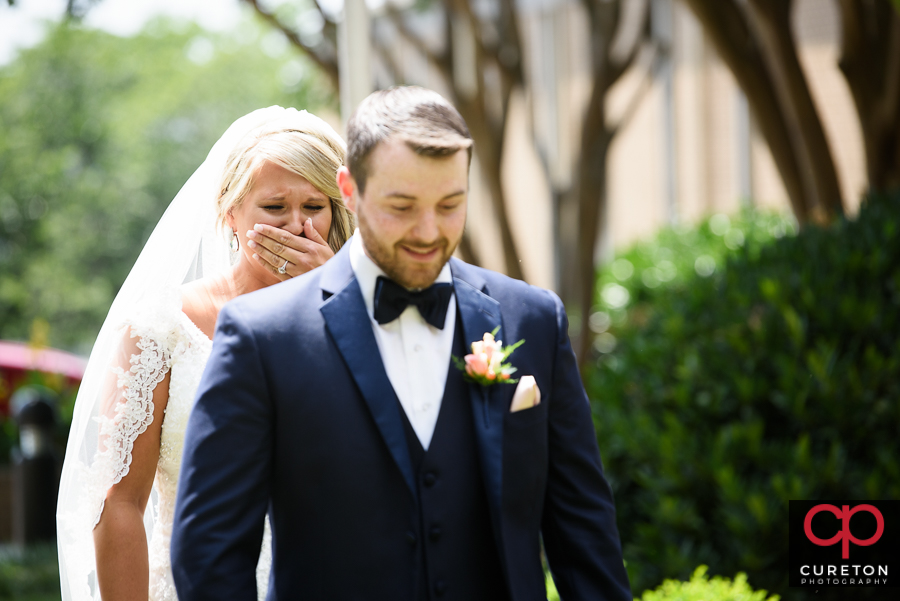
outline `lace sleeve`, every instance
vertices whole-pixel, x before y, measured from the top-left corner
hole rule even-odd
[[[88,397],[79,397],[75,410],[88,412],[85,429],[79,433],[77,444],[70,441],[60,487],[60,500],[57,510],[57,542],[59,551],[62,597],[68,601],[99,601],[92,531],[102,515],[108,490],[128,474],[135,442],[153,421],[153,392],[170,370],[179,339],[174,319],[161,310],[151,319],[144,318],[125,321],[118,332],[118,343],[98,367],[96,392]]]
[[[155,388],[165,377],[171,366],[175,332],[129,323],[123,330],[123,339],[112,367],[106,395],[96,419],[99,425],[99,445],[91,468],[90,489],[91,505],[94,509],[92,528],[96,526],[103,512],[105,499],[109,489],[120,481],[128,473],[132,460],[132,453],[135,441],[152,424],[154,408],[153,397]]]

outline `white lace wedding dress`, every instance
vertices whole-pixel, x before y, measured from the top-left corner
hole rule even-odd
[[[152,406],[146,406],[152,393],[146,385],[162,378],[167,370],[171,370],[168,399],[161,431],[159,460],[154,485],[158,498],[158,515],[149,541],[150,601],[175,601],[177,597],[172,578],[169,552],[177,487],[180,470],[185,431],[195,393],[211,349],[211,341],[181,312],[180,322],[170,333],[135,329],[131,333],[140,335],[142,352],[137,365],[138,371],[130,375],[131,382],[140,384],[138,389],[126,394],[129,403],[135,402],[136,417],[140,419],[152,414]]]
[[[151,329],[132,329],[132,333],[140,336],[142,352],[131,374],[125,374],[125,378],[138,386],[126,387],[136,391],[125,395],[135,406],[137,420],[152,415],[152,388],[146,389],[149,383],[161,380],[167,370],[171,370],[168,399],[161,431],[160,452],[154,486],[158,499],[158,513],[149,544],[150,586],[149,601],[177,601],[177,596],[173,582],[170,561],[170,546],[177,488],[187,423],[201,377],[210,353],[212,342],[183,312],[178,311],[178,323],[168,332]],[[265,599],[271,562],[271,536],[267,520],[257,571],[258,595],[260,601]]]
[[[151,600],[176,600],[168,554],[185,431],[194,396],[211,349],[211,341],[182,313],[180,288],[185,283],[227,272],[235,258],[217,220],[216,198],[220,196],[222,175],[229,155],[246,136],[266,131],[305,130],[308,126],[327,127],[320,119],[303,111],[275,106],[257,110],[236,120],[215,144],[207,157],[174,198],[160,220],[114,300],[96,340],[76,399],[60,483],[57,520],[61,596],[63,601],[100,601],[92,531],[100,518],[109,488],[119,482],[130,470],[133,445],[153,420],[153,389],[171,371],[168,402],[162,425],[160,453],[153,491],[143,518],[149,546]],[[256,579],[261,599],[266,591],[271,558],[268,520]]]
[[[148,533],[150,578],[149,583],[149,601],[177,601],[170,561],[170,546],[177,489],[187,424],[198,386],[211,350],[212,341],[177,307],[170,304],[168,308],[154,311],[152,315],[130,320],[127,325],[140,353],[130,356],[130,367],[110,367],[117,376],[118,400],[112,416],[100,417],[100,435],[105,447],[97,456],[94,466],[84,476],[97,484],[88,488],[92,494],[84,501],[95,508],[94,526],[99,521],[108,485],[118,482],[128,473],[132,458],[131,453],[134,443],[153,421],[153,391],[170,371],[168,399],[161,428],[159,456],[150,507],[144,521],[153,523]],[[257,572],[258,594],[260,600],[265,599],[271,562],[271,536],[267,519]],[[98,598],[90,577],[93,570],[93,549],[85,549],[85,564],[82,569],[84,591],[75,598],[94,599]]]

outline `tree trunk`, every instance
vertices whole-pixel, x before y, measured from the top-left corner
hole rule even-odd
[[[801,224],[807,221],[811,210],[815,205],[804,185],[800,167],[788,133],[789,129],[787,119],[775,94],[775,85],[766,66],[759,43],[753,36],[741,10],[732,0],[684,0],[685,4],[693,11],[746,96],[755,118],[773,156],[774,161],[787,191],[794,214]]]
[[[775,86],[775,92],[786,118],[793,147],[801,168],[801,177],[817,214],[826,221],[844,214],[841,192],[837,174],[824,129],[797,54],[796,46],[791,27],[793,0],[749,0],[765,60]]]
[[[471,101],[456,99],[456,106],[468,125],[475,143],[476,157],[481,168],[481,173],[488,190],[497,220],[506,274],[521,281],[525,279],[516,244],[510,225],[502,179],[502,164],[503,150],[496,137],[504,135],[488,125],[483,106],[477,106],[483,98],[478,95]]]
[[[475,265],[482,265],[479,256],[472,246],[470,238],[467,231],[464,231],[463,235],[459,244],[458,250],[463,260],[468,263]]]
[[[567,308],[575,307],[579,299],[578,276],[571,266],[577,265],[578,212],[579,200],[575,183],[566,189],[553,189],[552,194],[553,210],[554,268],[557,275],[556,282],[558,294]]]
[[[576,351],[582,365],[590,355],[592,338],[589,321],[595,297],[596,266],[594,258],[605,213],[607,198],[607,155],[612,138],[608,130],[604,129],[582,146],[581,164],[578,177],[579,215],[579,234],[577,252],[578,279],[580,284],[578,304],[581,310],[581,320]]]
[[[883,2],[863,2],[859,0],[840,0],[843,29],[840,67],[849,85],[860,121],[867,163],[867,172],[870,188],[883,191],[900,188],[900,16]]]
[[[478,93],[472,101],[456,98],[456,105],[469,127],[475,143],[476,155],[480,165],[484,181],[488,189],[499,227],[500,240],[503,251],[507,275],[524,281],[524,275],[510,224],[505,195],[502,184],[502,143],[503,131],[490,125],[484,105],[484,97]],[[508,113],[508,107],[504,113]]]
[[[604,217],[607,194],[606,162],[607,152],[613,133],[607,126],[606,97],[610,87],[624,71],[624,67],[613,65],[610,56],[610,48],[622,15],[621,2],[587,5],[592,37],[590,42],[592,83],[591,92],[584,116],[575,179],[575,192],[578,203],[578,213],[574,292],[580,316],[580,324],[573,345],[579,364],[583,366],[590,354],[592,338],[589,326],[589,320],[594,301],[596,274],[595,252]]]

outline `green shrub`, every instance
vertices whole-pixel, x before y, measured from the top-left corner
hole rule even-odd
[[[745,242],[709,278],[678,272],[665,287],[646,288],[641,266],[629,280],[615,282],[614,263],[597,277],[602,311],[590,316],[597,335],[597,347],[608,352],[585,371],[600,447],[616,497],[619,525],[633,590],[645,590],[670,577],[684,579],[701,563],[721,575],[747,571],[755,583],[779,594],[788,593],[787,502],[792,499],[900,499],[900,465],[895,441],[900,423],[900,196],[869,199],[855,221],[841,221],[828,228],[807,227],[801,234],[767,242],[764,227],[743,235]],[[633,265],[650,247],[665,248],[673,237],[694,235],[710,242],[709,222],[693,234],[665,231],[657,241],[625,254]],[[691,263],[690,248],[669,250],[674,260]],[[840,589],[819,590],[816,599],[840,599]],[[801,600],[812,593],[795,588],[789,598]],[[871,590],[854,591],[854,599],[866,599]],[[660,269],[659,252],[646,259]]]
[[[60,587],[56,544],[42,544],[21,551],[10,548],[0,549],[0,600],[33,601],[58,601],[60,597]]]
[[[644,592],[641,601],[779,601],[780,597],[776,595],[767,598],[766,590],[754,591],[747,582],[746,574],[740,572],[733,581],[717,576],[710,581],[706,575],[707,566],[700,566],[694,572],[690,580],[686,582],[667,580],[654,590]]]

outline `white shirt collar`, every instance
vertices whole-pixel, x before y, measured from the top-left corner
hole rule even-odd
[[[388,277],[386,273],[366,254],[361,235],[358,228],[350,240],[349,255],[351,266],[359,285],[370,318],[374,320],[374,294],[378,276]],[[443,267],[434,283],[452,283],[452,275],[448,261]]]

